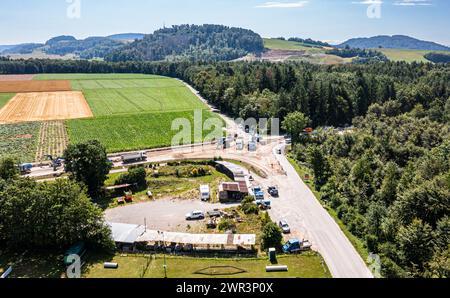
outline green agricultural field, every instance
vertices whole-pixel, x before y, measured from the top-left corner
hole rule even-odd
[[[68,120],[67,123],[69,139],[71,143],[77,143],[93,139],[97,139],[103,143],[109,152],[118,152],[147,149],[170,146],[173,138],[179,131],[172,131],[172,121],[179,118],[188,119],[193,127],[194,111],[182,111],[178,112],[150,113],[105,116],[89,119]],[[202,110],[203,120],[212,117],[217,118],[219,117],[206,110]],[[206,136],[211,131],[204,131],[202,136]],[[197,138],[194,142],[201,142]]]
[[[376,50],[381,52],[386,55],[387,58],[392,61],[418,62],[430,62],[423,56],[432,51],[413,50],[397,49],[376,49]]]
[[[13,93],[0,93],[0,109],[11,99],[16,95]]]
[[[189,89],[181,85],[176,84],[183,84],[174,80],[155,80],[155,83],[162,87],[142,87],[134,88],[126,87],[114,89],[94,89],[93,85],[98,81],[82,81],[88,84],[92,89],[83,89],[83,93],[95,116],[100,116],[124,114],[134,114],[148,112],[160,112],[179,111],[199,109],[205,109],[206,107]],[[121,84],[122,81],[117,81],[104,81],[110,86],[113,84]],[[130,84],[134,83],[138,84],[138,81],[146,82],[148,80],[129,80]],[[155,86],[150,83],[149,86]]]
[[[113,73],[111,74],[39,74],[34,76],[33,80],[100,80],[105,79],[109,80],[114,79],[146,79],[161,78],[165,77],[155,75],[137,74],[125,74]]]
[[[264,46],[269,49],[274,50],[298,51],[305,51],[309,53],[323,53],[326,51],[325,50],[319,47],[314,46],[297,42],[277,39],[264,39]]]
[[[169,78],[161,78],[157,78],[147,79],[110,79],[86,80],[72,80],[71,83],[73,89],[83,91],[89,90],[104,89],[112,89],[135,88],[156,88],[179,87],[186,87],[181,81],[175,79]]]
[[[4,124],[0,125],[0,157],[10,156],[19,158],[21,162],[33,162],[35,158],[40,127],[40,122],[30,122],[32,123],[9,124]]]

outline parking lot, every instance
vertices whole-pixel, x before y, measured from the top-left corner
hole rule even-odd
[[[109,222],[144,225],[146,222],[148,229],[154,230],[161,230],[173,232],[184,232],[198,229],[205,224],[205,221],[188,221],[184,218],[186,214],[195,210],[200,210],[206,213],[217,209],[221,210],[237,206],[237,204],[214,204],[202,202],[198,200],[160,199],[155,201],[130,205],[117,208],[111,209],[105,211],[105,219]]]

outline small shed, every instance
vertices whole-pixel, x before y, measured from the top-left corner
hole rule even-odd
[[[242,201],[245,197],[249,195],[249,191],[247,185],[245,181],[241,181],[239,182],[225,182],[220,184],[219,187],[219,198],[220,202],[231,202]]]

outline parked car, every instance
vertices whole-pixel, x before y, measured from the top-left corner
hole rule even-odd
[[[205,219],[205,213],[204,215],[203,211],[194,211],[187,214],[186,215],[186,220],[200,220]]]
[[[264,200],[265,196],[264,198],[264,192],[262,188],[258,186],[253,188],[253,192],[255,196],[256,200]]]
[[[279,223],[279,227],[281,228],[283,233],[286,234],[290,234],[291,232],[291,231],[290,227],[286,221],[280,221]]]
[[[256,203],[257,206],[264,210],[271,209],[271,201],[267,200],[257,200]]]
[[[273,197],[277,197],[279,196],[279,192],[277,187],[273,186],[272,186],[268,188],[268,193]]]

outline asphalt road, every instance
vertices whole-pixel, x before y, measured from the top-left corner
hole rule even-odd
[[[295,233],[300,233],[300,239],[305,238],[311,241],[314,249],[321,253],[327,264],[333,277],[340,278],[373,278],[372,274],[356,250],[337,224],[334,220],[322,206],[309,188],[302,180],[285,156],[276,154],[276,150],[284,147],[284,145],[279,145],[275,148],[273,153],[283,168],[286,172],[287,176],[274,176],[270,179],[280,187],[280,198],[272,200],[273,207],[270,212],[272,219],[277,220],[283,219],[287,221]]]

